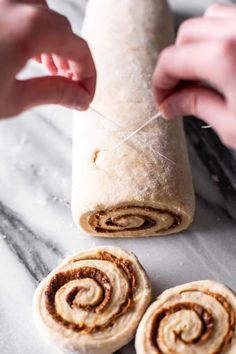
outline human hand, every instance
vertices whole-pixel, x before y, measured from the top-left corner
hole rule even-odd
[[[13,116],[33,106],[43,104],[59,104],[77,109],[87,109],[94,96],[96,81],[96,72],[91,53],[86,42],[82,39],[73,34],[69,23],[66,18],[47,8],[43,0],[25,0],[23,5],[22,1],[6,0],[0,0],[0,49],[1,53],[0,60],[0,118]],[[39,78],[34,78],[27,80],[17,80],[16,76],[25,65],[30,58],[42,56],[42,55],[49,56],[53,54],[67,66],[67,69],[70,73],[69,78],[60,74],[60,67],[53,75]],[[34,5],[26,4],[26,2],[34,3]]]
[[[73,79],[73,74],[70,69],[69,66],[68,60],[59,57],[58,55],[54,54],[40,54],[42,55],[38,55],[34,58],[38,63],[42,63],[47,70],[53,75],[58,75],[66,77],[70,79]],[[0,0],[0,3],[11,4],[17,4],[15,3],[21,4],[25,3],[26,4],[30,4],[36,6],[45,6],[43,7],[49,8],[47,3],[46,0]]]
[[[213,127],[226,145],[236,148],[236,6],[214,4],[208,8],[203,18],[195,18],[185,21],[180,27],[175,45],[171,46],[164,50],[160,56],[153,78],[154,93],[156,101],[163,115],[168,119],[172,119],[178,116],[193,115],[198,117],[204,120]]]

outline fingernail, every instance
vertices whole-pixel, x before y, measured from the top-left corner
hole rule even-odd
[[[160,106],[159,109],[163,116],[166,120],[171,120],[178,117],[179,116],[179,112],[177,111],[177,107],[175,103],[171,103],[167,102],[169,103],[165,103]]]
[[[80,111],[84,111],[88,109],[90,104],[90,102],[89,98],[85,97],[80,94],[78,95],[76,95],[73,100],[72,104],[71,104],[74,109]]]
[[[79,105],[81,106],[77,106],[76,105],[75,110],[83,112],[83,111],[87,111],[89,107],[89,105]]]
[[[81,111],[85,111],[88,110],[89,106],[89,104],[86,104],[82,103],[80,104],[75,106],[75,110]]]
[[[78,92],[76,96],[75,96],[73,100],[73,104],[72,104],[74,108],[75,109],[80,111],[84,111],[88,109],[91,101],[92,100],[88,97],[90,96],[84,93],[82,95],[81,92]]]

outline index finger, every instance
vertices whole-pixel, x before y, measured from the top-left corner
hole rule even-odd
[[[63,23],[68,21],[62,16],[53,11],[42,8],[32,9],[30,6],[32,19],[26,35],[23,39],[26,43],[24,43],[24,53],[27,47],[27,59],[44,53],[49,54],[54,53],[65,59],[70,60],[79,80],[91,97],[91,101],[95,93],[96,79],[96,71],[95,66],[90,49],[86,41],[73,33],[68,26],[67,31],[65,26],[63,26]]]
[[[161,55],[154,73],[153,80],[154,92],[157,103],[160,104],[168,95],[171,92],[177,87],[180,82],[185,81],[189,81],[206,82],[210,84],[220,91],[223,91],[225,77],[224,69],[218,55],[219,49],[217,45],[207,42],[201,42],[203,43],[181,45],[179,46],[172,46],[166,49]]]

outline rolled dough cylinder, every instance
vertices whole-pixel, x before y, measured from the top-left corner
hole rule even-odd
[[[167,122],[160,117],[148,125],[127,142],[117,147],[121,140],[140,126],[157,113],[152,97],[151,80],[156,61],[161,50],[172,42],[174,37],[171,14],[165,0],[89,0],[83,31],[83,35],[88,41],[93,53],[98,74],[97,92],[92,106],[97,112],[102,113],[103,117],[91,109],[84,113],[74,112],[73,177],[72,208],[74,220],[83,230],[95,236],[118,237],[129,237],[171,234],[186,229],[192,221],[194,212],[194,194],[182,123],[182,118],[175,122]]]

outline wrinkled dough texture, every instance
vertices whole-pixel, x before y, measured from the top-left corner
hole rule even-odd
[[[122,146],[115,148],[120,141],[156,113],[151,88],[151,79],[157,58],[161,50],[173,41],[173,30],[170,12],[164,0],[146,0],[128,1],[103,0],[102,3],[95,0],[90,0],[83,31],[83,35],[88,41],[93,52],[98,74],[97,90],[92,106],[104,115],[106,120],[92,110],[82,113],[74,112],[72,209],[74,221],[90,234],[102,236],[147,236],[177,232],[188,227],[194,216],[194,193],[181,118],[175,122],[167,122],[160,118],[154,121]],[[128,227],[124,222],[118,231],[108,232],[91,226],[89,217],[97,212],[110,210],[115,216],[121,205],[125,219],[129,218]],[[134,219],[126,214],[125,207],[157,208],[156,217],[151,217],[156,223],[155,227],[144,227],[140,219],[141,209],[138,215],[134,214]],[[171,214],[181,217],[179,224],[172,228],[169,227]],[[163,224],[162,211],[169,213],[169,217]],[[114,221],[108,217],[108,224]]]
[[[174,353],[179,354],[231,354],[236,353],[236,297],[233,292],[223,285],[212,281],[200,281],[179,286],[175,288],[165,291],[147,310],[137,330],[135,346],[138,354],[170,354]]]
[[[72,353],[110,354],[119,349],[126,344],[133,338],[139,322],[151,299],[151,287],[145,272],[136,257],[132,254],[116,247],[99,247],[87,251],[81,252],[72,257],[68,258],[44,279],[36,291],[33,304],[33,312],[36,325],[46,338],[54,342],[59,348],[68,350]],[[48,299],[53,303],[53,307],[48,306]],[[119,266],[120,261],[123,267]]]

